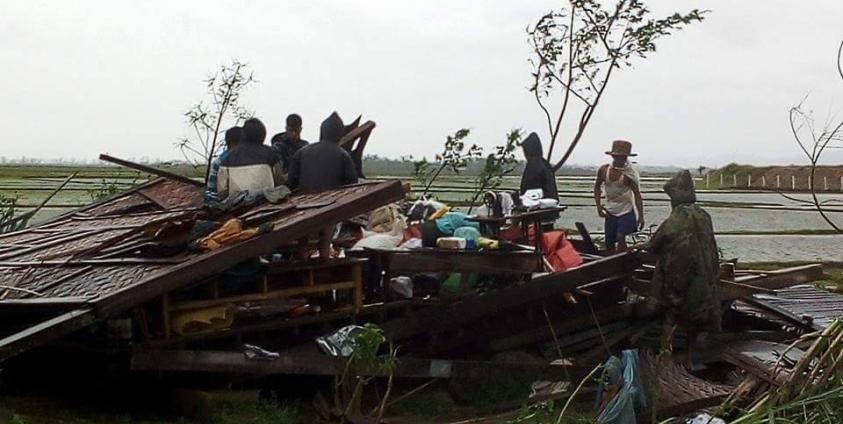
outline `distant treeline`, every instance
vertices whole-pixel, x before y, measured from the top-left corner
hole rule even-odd
[[[369,155],[364,158],[363,164],[364,172],[367,176],[382,175],[394,175],[398,176],[411,175],[414,169],[413,161],[405,159],[397,159],[387,158],[375,155]],[[557,174],[559,175],[580,176],[591,176],[596,172],[597,166],[575,166],[563,166]],[[461,175],[474,176],[479,175],[484,165],[483,160],[478,159],[469,162],[465,169],[459,171]],[[675,167],[652,167],[644,166],[638,168],[641,172],[649,175],[668,174],[675,172],[681,168]],[[512,174],[520,175],[526,162],[520,161]],[[445,175],[454,175],[453,171],[447,170],[442,173]]]
[[[30,158],[23,158],[11,159],[0,156],[0,174],[6,175],[20,173],[28,175],[34,173],[50,172],[64,173],[68,168],[83,169],[97,174],[104,172],[104,168],[113,168],[113,165],[99,161],[50,160]],[[368,176],[385,175],[408,176],[413,174],[414,165],[412,160],[387,158],[375,155],[367,155],[363,161],[364,173]],[[184,175],[197,177],[203,173],[191,165],[181,161],[159,161],[146,159],[126,158],[131,161],[164,169]],[[597,166],[574,166],[563,166],[557,174],[573,176],[592,176],[596,171]],[[644,174],[650,175],[671,174],[680,168],[677,167],[659,167],[639,166],[639,170]],[[479,175],[483,165],[483,160],[475,160],[469,162],[465,169],[460,169],[460,175],[473,176]],[[512,174],[521,175],[525,163],[521,161]],[[454,175],[453,171],[445,170],[442,175]],[[34,168],[30,170],[13,168]]]

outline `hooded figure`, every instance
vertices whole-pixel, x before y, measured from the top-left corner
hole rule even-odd
[[[339,141],[345,135],[346,129],[338,113],[334,112],[321,123],[319,142],[304,147],[297,151],[291,160],[288,179],[288,184],[291,189],[303,192],[314,192],[334,189],[341,186],[358,183],[358,175],[352,159],[346,150],[339,146]]]
[[[537,134],[533,132],[529,134],[527,138],[521,144],[524,155],[527,161],[522,177],[520,187],[520,194],[523,195],[527,190],[534,189],[542,189],[543,193],[543,198],[550,199],[558,199],[558,194],[554,172],[550,164],[543,156],[543,150],[541,142]]]
[[[721,310],[718,293],[719,275],[719,257],[710,215],[697,204],[693,181],[689,171],[682,170],[664,185],[664,190],[671,198],[672,211],[653,236],[642,248],[658,256],[655,272],[651,285],[651,294],[667,312],[665,327],[680,324],[693,334],[699,331],[719,331],[721,324]]]

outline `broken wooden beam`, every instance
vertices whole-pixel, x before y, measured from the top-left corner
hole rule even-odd
[[[423,249],[416,251],[384,251],[376,250],[372,253],[384,256],[390,273],[413,272],[417,273],[432,272],[442,273],[465,272],[472,272],[488,274],[529,274],[542,271],[542,255],[531,251],[505,252],[449,251]]]
[[[273,360],[247,359],[243,353],[227,351],[153,350],[142,350],[133,353],[131,359],[131,370],[136,371],[208,373],[257,376],[284,375],[322,375],[327,376],[340,375],[345,369],[347,359],[334,357],[322,354],[301,354],[280,352],[278,358]],[[523,373],[543,378],[562,379],[571,374],[580,375],[579,370],[567,365],[554,365],[546,363],[501,362],[431,359],[400,357],[393,373],[394,377],[413,378],[469,378],[488,375],[497,372],[507,376],[513,373]],[[388,375],[384,370],[373,375],[382,376]]]
[[[596,311],[595,315],[597,320],[590,314],[566,318],[553,323],[553,330],[559,335],[569,335],[565,338],[560,338],[560,347],[575,343],[578,338],[580,332],[587,332],[591,329],[597,329],[597,325],[606,325],[631,315],[627,310],[619,306],[612,308]],[[541,342],[553,338],[553,333],[550,326],[546,324],[533,330],[521,331],[505,337],[489,341],[489,347],[494,351],[506,351]]]
[[[796,348],[790,349],[790,345],[779,343],[755,340],[746,340],[732,343],[722,351],[722,359],[727,362],[742,369],[771,384],[778,386],[785,383],[790,376],[790,372],[784,365],[798,362],[804,352]],[[787,360],[782,360],[781,355],[787,352]]]
[[[43,345],[49,342],[70,334],[93,323],[95,318],[93,310],[89,308],[70,311],[39,323],[22,331],[18,332],[0,340],[0,363],[29,349]]]
[[[118,158],[105,154],[100,154],[99,159],[104,161],[109,162],[146,173],[198,187],[204,187],[204,183],[181,175],[140,164]]]
[[[421,310],[400,319],[387,322],[382,325],[385,334],[389,340],[396,341],[422,334],[440,331],[455,327],[528,304],[542,301],[599,280],[620,280],[631,274],[639,262],[635,254],[627,252],[608,257],[561,272],[549,274],[536,278],[525,284],[492,291],[458,301]]]
[[[743,285],[772,290],[784,288],[819,280],[823,278],[823,268],[821,264],[812,264],[808,265],[794,267],[768,272],[762,275],[750,276],[736,278],[734,282]],[[728,290],[723,295],[724,299],[734,299],[737,294],[730,293]]]

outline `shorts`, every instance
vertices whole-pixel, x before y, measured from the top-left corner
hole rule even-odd
[[[618,240],[624,238],[625,236],[636,232],[637,222],[636,216],[634,211],[618,216],[614,216],[608,213],[605,219],[605,240],[607,248],[614,248]]]

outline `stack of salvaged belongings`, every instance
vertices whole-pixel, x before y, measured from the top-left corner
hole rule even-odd
[[[519,225],[514,225],[511,231],[505,231],[499,234],[484,226],[473,216],[453,210],[447,205],[432,199],[421,199],[409,205],[387,205],[370,213],[361,239],[353,246],[351,250],[400,250],[433,249],[463,251],[529,251],[534,248],[520,243],[534,243],[536,230],[530,224],[526,236]],[[478,217],[491,216],[498,218],[509,218],[518,211],[526,210],[524,203],[531,205],[534,209],[556,207],[559,202],[541,198],[541,190],[529,192],[523,199],[516,193],[500,192],[488,192]],[[583,259],[561,230],[544,232],[545,260],[547,271],[558,272],[581,265]],[[458,273],[447,275],[437,275],[425,274],[395,277],[389,284],[401,297],[413,297],[413,284],[420,278],[426,283],[436,280],[434,294],[451,286],[458,287],[462,276]],[[468,282],[478,279],[473,274]],[[427,294],[431,290],[421,290]]]

